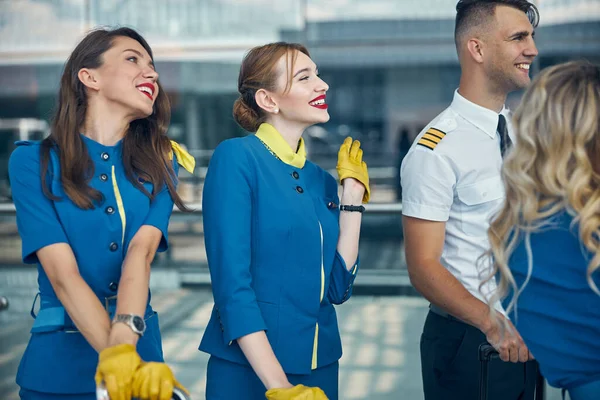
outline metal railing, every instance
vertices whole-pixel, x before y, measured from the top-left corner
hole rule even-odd
[[[365,205],[366,213],[371,214],[400,214],[402,211],[402,203],[374,203]],[[0,203],[0,216],[9,216],[16,215],[16,210],[13,203]],[[190,203],[186,204],[192,214],[202,214],[202,204],[198,202],[194,203]],[[184,213],[175,206],[174,205],[173,212],[176,213]]]
[[[355,283],[355,287],[363,288],[367,293],[375,288],[382,293],[391,294],[412,295],[416,294],[410,282],[405,264],[401,223],[400,218],[402,210],[402,203],[373,203],[365,205],[359,253],[361,258],[361,277]],[[208,285],[211,281],[205,253],[198,250],[203,244],[204,236],[203,227],[197,223],[201,221],[203,211],[201,202],[186,203],[191,212],[183,212],[175,206],[169,229],[169,248],[166,252],[157,254],[153,264],[157,268],[173,269],[177,270],[179,283],[185,285]],[[0,203],[0,216],[6,219],[15,218],[16,212],[14,203]]]

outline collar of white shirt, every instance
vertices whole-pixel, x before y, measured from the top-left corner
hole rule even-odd
[[[488,135],[493,138],[495,137],[499,118],[499,114],[491,110],[474,103],[464,98],[456,89],[451,107],[455,111],[469,122]],[[509,111],[504,104],[500,114],[504,115],[507,120],[509,119]]]

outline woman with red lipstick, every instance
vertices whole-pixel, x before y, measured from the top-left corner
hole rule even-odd
[[[66,64],[61,81],[57,109],[50,136],[41,142],[20,142],[10,159],[9,169],[24,263],[38,265],[40,307],[31,331],[31,338],[21,361],[17,377],[21,398],[29,400],[70,399],[96,399],[96,385],[104,382],[112,400],[136,398],[170,399],[176,382],[170,369],[164,364],[157,316],[150,305],[149,284],[150,264],[156,252],[167,249],[167,229],[174,202],[181,209],[186,209],[176,192],[178,164],[193,170],[193,159],[166,136],[170,113],[169,99],[160,89],[150,47],[139,34],[127,27],[114,30],[96,30],[87,35],[75,49]]]
[[[358,266],[358,247],[362,212],[370,194],[367,167],[363,160],[359,142],[348,137],[340,149],[337,168],[342,187],[341,203],[336,180],[320,167],[307,160],[302,133],[308,126],[329,121],[326,99],[328,86],[319,76],[306,48],[300,44],[274,43],[252,49],[242,62],[238,83],[239,97],[234,106],[234,117],[240,126],[255,134],[225,141],[217,147],[210,162],[204,188],[203,201],[205,240],[215,305],[199,349],[211,354],[208,365],[206,399],[265,399],[278,399],[338,399],[338,363],[342,350],[334,304],[342,304],[350,297]]]

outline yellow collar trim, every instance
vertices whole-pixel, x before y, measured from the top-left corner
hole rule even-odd
[[[297,152],[294,152],[293,150],[277,130],[271,125],[267,123],[262,123],[255,135],[280,160],[289,165],[299,168],[303,168],[306,160],[306,152],[304,140],[300,138]]]
[[[171,140],[172,151],[169,158],[172,160],[174,153],[177,158],[177,162],[187,171],[192,174],[194,170],[195,166],[195,158],[191,155],[185,150],[176,142]]]

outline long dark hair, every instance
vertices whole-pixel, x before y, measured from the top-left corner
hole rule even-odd
[[[102,193],[91,187],[89,183],[94,174],[94,166],[79,132],[85,121],[88,103],[88,99],[85,87],[78,77],[79,70],[83,68],[93,69],[102,66],[102,55],[112,47],[114,40],[119,37],[128,37],[140,43],[153,59],[152,50],[143,37],[131,28],[122,27],[115,29],[100,29],[90,32],[76,47],[67,61],[61,78],[57,110],[53,118],[50,135],[41,142],[41,177],[44,194],[53,200],[57,200],[45,183],[51,150],[56,150],[60,161],[60,179],[65,194],[81,209],[92,209],[104,199]],[[166,134],[170,119],[170,102],[165,92],[159,89],[152,114],[145,118],[132,121],[123,139],[122,148],[124,169],[128,180],[152,200],[165,184],[176,205],[182,210],[187,210],[175,188],[176,178],[170,157],[172,146]],[[138,177],[153,184],[153,193],[148,192],[139,181]]]

